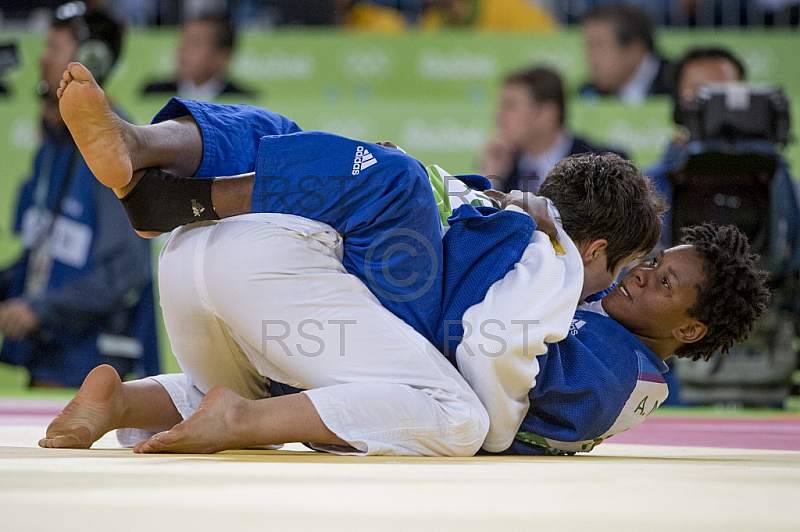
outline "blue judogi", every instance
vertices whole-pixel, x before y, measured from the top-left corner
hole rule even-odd
[[[668,370],[666,364],[616,321],[600,313],[578,309],[575,314],[569,335],[563,340],[549,346],[547,353],[538,357],[541,370],[536,386],[529,393],[530,408],[522,424],[517,438],[506,453],[537,455],[541,454],[588,451],[603,441],[611,428],[617,426],[609,436],[622,431],[643,420],[667,398],[668,388],[662,375]]]

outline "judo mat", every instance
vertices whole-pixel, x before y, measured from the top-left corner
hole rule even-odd
[[[738,531],[800,530],[800,416],[795,414],[733,415],[671,411],[651,416],[646,422],[598,446],[593,452],[569,457],[485,457],[459,458],[341,457],[308,451],[302,445],[290,445],[279,451],[231,451],[210,455],[137,455],[119,446],[111,433],[87,450],[38,449],[37,443],[48,423],[65,404],[64,400],[0,399],[0,531],[56,530],[61,531],[223,530],[408,531],[604,530],[623,531]]]

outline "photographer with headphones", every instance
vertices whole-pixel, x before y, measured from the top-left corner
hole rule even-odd
[[[80,1],[59,6],[48,33],[45,48],[40,58],[42,109],[42,141],[35,157],[31,178],[23,184],[18,199],[15,228],[22,238],[24,253],[11,267],[0,272],[0,333],[3,337],[0,361],[28,368],[31,387],[77,387],[94,366],[110,362],[123,377],[131,373],[139,377],[159,373],[149,244],[134,233],[118,200],[110,190],[98,183],[85,163],[60,116],[56,88],[69,61],[81,61],[89,67],[100,82],[106,79],[120,54],[124,28],[103,11],[88,10]]]

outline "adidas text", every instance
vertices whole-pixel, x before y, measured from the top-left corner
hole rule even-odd
[[[378,162],[372,154],[362,146],[358,146],[356,152],[353,164],[352,175],[358,175],[361,171],[367,169]]]

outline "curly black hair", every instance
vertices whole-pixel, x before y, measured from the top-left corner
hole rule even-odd
[[[770,294],[766,285],[769,274],[756,266],[760,256],[751,253],[747,237],[735,226],[717,226],[711,223],[684,228],[681,244],[691,244],[704,260],[703,273],[706,281],[698,288],[697,300],[686,314],[704,323],[708,330],[705,336],[697,342],[684,345],[674,352],[676,357],[708,360],[718,351],[725,355],[735,343],[744,341],[752,330],[755,322],[765,311]]]

